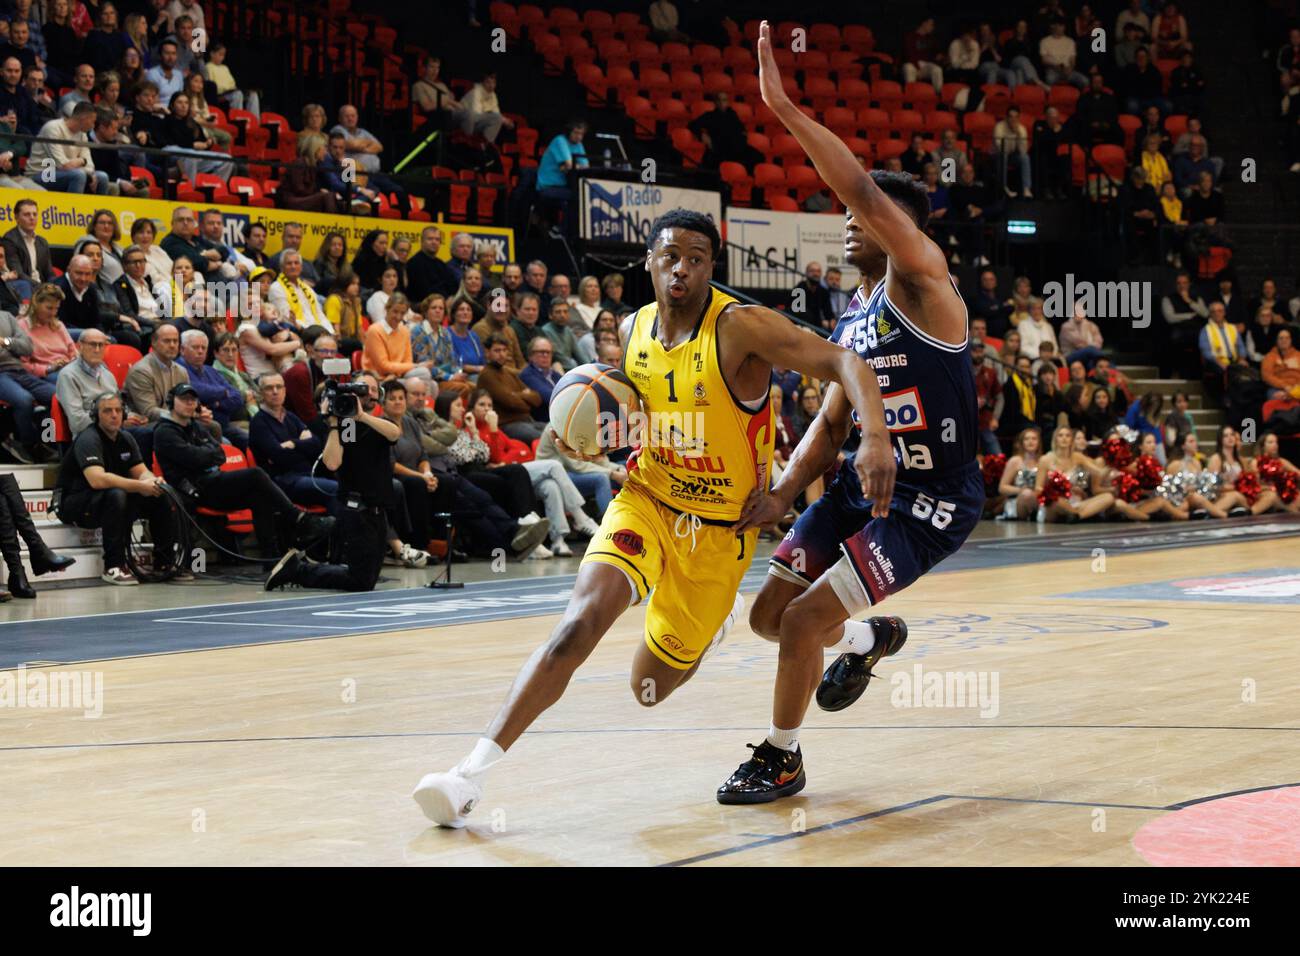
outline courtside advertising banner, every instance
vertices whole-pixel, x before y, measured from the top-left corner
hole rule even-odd
[[[581,238],[596,241],[642,244],[647,241],[651,225],[658,216],[674,208],[683,208],[704,213],[721,227],[721,194],[715,191],[673,187],[637,181],[628,182],[582,177],[579,181],[581,214]]]
[[[858,270],[844,262],[844,214],[784,212],[744,208],[727,207],[724,238],[733,246],[728,260],[730,285],[742,288],[775,288],[789,285],[799,278],[792,273],[802,273],[809,262],[818,262],[825,269],[833,266],[842,270],[841,288],[851,292],[859,282]]]
[[[268,229],[266,252],[273,255],[281,250],[284,224],[297,222],[304,226],[303,255],[314,259],[325,236],[336,231],[346,236],[349,259],[354,255],[365,235],[376,228],[389,233],[390,243],[402,236],[411,240],[413,253],[418,252],[420,232],[428,225],[436,225],[444,234],[438,257],[449,260],[451,237],[465,231],[475,239],[476,253],[483,248],[496,249],[498,267],[515,258],[512,229],[441,222],[428,223],[345,215],[331,215],[283,209],[201,204],[188,205],[197,213],[212,207],[223,213],[226,244],[243,249],[250,223],[262,222]],[[53,246],[69,247],[87,234],[95,209],[109,209],[117,216],[122,233],[121,246],[129,245],[131,224],[138,218],[153,218],[157,228],[156,244],[169,232],[173,210],[182,204],[171,201],[0,188],[0,234],[15,227],[13,206],[20,199],[32,199],[38,204],[38,232]]]

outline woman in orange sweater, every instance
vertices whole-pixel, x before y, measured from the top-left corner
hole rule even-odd
[[[409,300],[401,292],[394,292],[387,303],[384,321],[372,323],[366,332],[363,356],[363,368],[376,374],[382,379],[398,377],[414,374],[431,380],[431,362],[417,363],[413,360],[411,344],[405,317],[410,307]]]

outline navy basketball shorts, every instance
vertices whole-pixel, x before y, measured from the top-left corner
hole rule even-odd
[[[978,523],[985,500],[983,478],[975,462],[953,474],[919,484],[897,481],[888,518],[871,518],[872,502],[863,497],[858,477],[849,458],[823,496],[804,511],[770,560],[768,573],[806,588],[824,575],[852,618],[910,585],[945,558],[955,553]]]

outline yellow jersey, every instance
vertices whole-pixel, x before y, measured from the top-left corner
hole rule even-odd
[[[647,305],[636,311],[624,353],[623,369],[640,394],[643,415],[633,439],[635,450],[628,463],[628,481],[640,486],[670,508],[719,523],[736,521],[749,494],[756,486],[767,490],[774,442],[773,408],[766,393],[756,408],[747,407],[731,390],[720,367],[717,323],[720,313],[737,300],[711,287],[710,296],[690,338],[667,350],[658,338],[658,303]]]

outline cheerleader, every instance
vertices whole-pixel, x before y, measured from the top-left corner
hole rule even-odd
[[[1158,493],[1162,471],[1159,463],[1154,456],[1155,443],[1153,434],[1148,433],[1139,437],[1138,441],[1128,446],[1121,463],[1113,464],[1104,471],[1108,482],[1100,487],[1112,493],[1113,503],[1106,511],[1107,516],[1142,522],[1151,520],[1154,515],[1159,514],[1175,520],[1185,520],[1189,517],[1187,509],[1171,502],[1167,496]]]
[[[1193,518],[1212,517],[1221,519],[1227,517],[1227,510],[1215,503],[1220,494],[1221,478],[1205,470],[1201,462],[1196,435],[1192,432],[1185,432],[1171,445],[1165,478],[1157,492],[1161,494],[1161,489],[1169,488],[1171,496],[1182,497]]]
[[[1281,503],[1274,488],[1259,488],[1259,478],[1254,459],[1247,458],[1243,460],[1240,454],[1241,437],[1232,425],[1223,425],[1220,430],[1216,444],[1216,451],[1210,458],[1206,467],[1209,472],[1221,475],[1222,483],[1220,496],[1215,503],[1221,508],[1226,509],[1229,517],[1236,517],[1250,514],[1259,515],[1272,510]],[[1252,504],[1250,494],[1255,496]],[[1239,490],[1239,482],[1244,486]]]
[[[1090,493],[1094,476],[1103,477],[1105,471],[1086,456],[1073,450],[1074,430],[1068,426],[1060,426],[1053,432],[1052,449],[1039,459],[1035,488],[1045,502],[1038,508],[1037,521],[1072,522],[1088,519],[1103,513],[1112,507],[1116,497],[1110,492]],[[1050,501],[1052,491],[1047,491],[1049,476],[1054,472],[1062,474],[1068,479],[1070,487],[1069,497],[1056,497]]]
[[[1035,515],[1038,507],[1037,488],[1038,465],[1041,449],[1041,433],[1037,427],[1023,429],[1017,436],[1013,446],[1013,455],[1007,462],[999,482],[998,491],[1005,499],[1002,509],[1002,516],[1007,520],[1031,520]]]
[[[1261,477],[1261,481],[1273,486],[1279,497],[1278,509],[1290,513],[1300,513],[1300,496],[1295,492],[1300,482],[1300,469],[1287,459],[1279,456],[1280,442],[1278,435],[1273,432],[1263,432],[1258,446],[1260,454],[1253,462]]]

